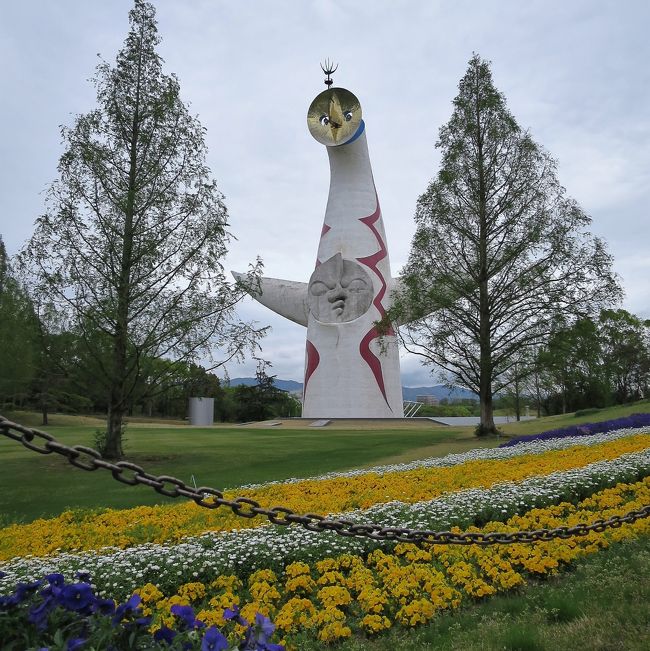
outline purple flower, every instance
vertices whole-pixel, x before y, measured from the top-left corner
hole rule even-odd
[[[275,625],[271,621],[271,620],[262,614],[258,612],[255,618],[255,625],[259,632],[258,637],[259,641],[266,642],[272,635],[275,629]],[[264,638],[262,641],[262,635]]]
[[[34,625],[38,630],[45,630],[47,627],[47,622],[48,616],[55,606],[54,600],[50,597],[45,599],[39,604],[31,607],[28,613],[28,621]]]
[[[4,610],[8,610],[14,607],[20,603],[20,602],[16,593],[11,594],[13,595],[0,596],[0,611]]]
[[[15,594],[16,599],[17,603],[21,603],[27,599],[30,595],[43,585],[43,580],[38,580],[32,583],[25,583],[19,582],[16,589]]]
[[[285,651],[282,645],[270,643],[269,639],[276,628],[269,618],[258,612],[256,615],[254,625],[249,626],[245,633],[243,644],[240,648],[246,651]]]
[[[64,587],[65,583],[65,579],[63,574],[57,573],[53,573],[45,576],[45,578],[51,586],[56,586],[54,587],[60,588]]]
[[[194,611],[191,606],[173,605],[170,610],[171,613],[181,619],[185,628],[190,629],[194,629],[196,621]]]
[[[115,615],[116,606],[115,601],[111,599],[96,599],[93,608],[94,612],[97,612],[103,615]]]
[[[627,417],[593,423],[587,423],[530,435],[525,435],[513,438],[498,447],[509,447],[519,443],[537,440],[547,440],[575,436],[582,436],[612,431],[617,429],[639,427],[650,425],[650,414],[644,413],[637,413]]]
[[[59,603],[69,610],[77,612],[87,611],[93,605],[95,598],[91,586],[85,583],[75,583],[63,587],[58,597]]]
[[[123,619],[130,615],[139,614],[139,604],[141,603],[141,599],[139,595],[133,594],[124,604],[120,604],[116,609],[112,622],[115,625],[119,624]]]
[[[177,632],[165,626],[163,626],[155,632],[153,636],[154,640],[158,642],[165,642],[169,645],[171,645],[175,636],[177,635]]]
[[[75,577],[80,581],[90,583],[91,576],[89,572],[84,570],[81,570],[76,572]]]
[[[210,626],[206,631],[201,644],[201,651],[222,651],[228,649],[228,642],[224,635],[214,626]]]
[[[83,647],[87,640],[80,638],[74,638],[67,641],[66,651],[77,651]]]
[[[223,617],[226,620],[230,620],[234,619],[238,623],[243,626],[247,626],[248,623],[240,614],[238,605],[234,605],[233,608],[227,608],[224,610]]]

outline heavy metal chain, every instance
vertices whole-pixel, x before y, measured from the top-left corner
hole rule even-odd
[[[528,543],[588,535],[591,531],[600,532],[642,519],[650,516],[650,504],[621,516],[616,516],[589,524],[505,533],[496,531],[490,533],[437,531],[390,527],[369,523],[358,524],[350,520],[329,518],[313,513],[298,514],[286,507],[276,506],[269,508],[262,507],[257,501],[246,497],[224,498],[223,492],[210,487],[191,487],[179,479],[168,475],[153,476],[138,465],[126,461],[110,462],[102,458],[100,453],[89,447],[79,445],[69,446],[60,443],[49,433],[12,422],[0,415],[0,434],[21,443],[28,449],[41,454],[50,454],[54,452],[63,456],[75,467],[88,471],[102,469],[110,471],[115,480],[131,486],[142,484],[150,487],[160,494],[174,498],[182,496],[190,499],[200,506],[210,509],[215,509],[221,506],[229,507],[236,515],[244,518],[265,517],[274,524],[286,526],[296,524],[315,532],[333,531],[339,535],[347,537],[360,537],[380,541],[413,543],[418,545],[441,544],[466,545],[474,544],[481,545]]]

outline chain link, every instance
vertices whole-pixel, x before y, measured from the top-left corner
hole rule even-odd
[[[79,445],[70,446],[60,443],[49,433],[12,422],[0,415],[0,434],[20,443],[30,450],[42,454],[56,453],[65,457],[73,466],[87,471],[108,470],[115,480],[131,486],[145,485],[168,497],[187,497],[203,508],[214,509],[224,506],[230,508],[236,516],[250,519],[260,516],[266,517],[271,523],[282,526],[299,525],[310,531],[317,532],[333,531],[343,537],[360,537],[380,541],[413,543],[419,545],[482,545],[544,542],[587,535],[591,532],[602,532],[609,528],[616,528],[650,516],[650,504],[621,516],[613,516],[606,520],[599,520],[591,524],[580,524],[571,527],[563,526],[557,528],[510,532],[464,532],[436,531],[389,527],[371,523],[356,523],[350,520],[329,518],[313,513],[299,514],[286,507],[280,506],[266,508],[256,501],[246,497],[236,497],[231,500],[224,498],[223,492],[211,487],[191,487],[179,479],[168,475],[156,476],[148,473],[140,466],[127,461],[111,462],[102,458],[100,453],[93,449]]]

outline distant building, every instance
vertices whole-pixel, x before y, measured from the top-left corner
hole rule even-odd
[[[425,405],[432,406],[439,406],[439,399],[432,395],[416,395],[416,401]]]

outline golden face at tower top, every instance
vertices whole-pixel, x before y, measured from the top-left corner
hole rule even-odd
[[[354,94],[343,88],[330,88],[319,94],[312,102],[309,108],[307,116],[308,127],[311,134],[318,142],[327,146],[334,146],[343,144],[352,138],[357,131],[361,122],[362,116],[361,107],[359,101]]]

